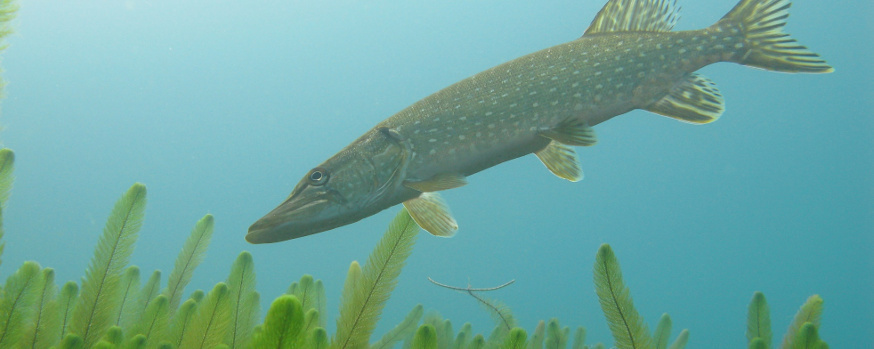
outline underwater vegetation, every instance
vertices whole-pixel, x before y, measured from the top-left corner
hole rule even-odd
[[[335,333],[328,334],[325,290],[321,281],[307,275],[292,283],[286,293],[275,298],[262,321],[252,255],[244,250],[234,262],[227,278],[208,291],[196,290],[184,298],[184,291],[210,243],[214,225],[213,215],[206,215],[195,224],[165,281],[157,269],[143,281],[139,268],[128,264],[143,220],[146,203],[146,186],[137,182],[117,201],[109,216],[90,263],[81,282],[68,281],[59,287],[52,269],[29,260],[8,277],[0,290],[0,348],[161,348],[405,348],[513,348],[534,349],[549,348],[606,348],[603,344],[585,345],[586,329],[579,326],[573,333],[556,319],[539,322],[531,335],[519,326],[508,306],[474,294],[504,287],[511,283],[487,289],[461,288],[439,285],[468,293],[494,315],[496,324],[488,337],[475,333],[468,322],[455,333],[451,321],[432,311],[426,316],[423,305],[416,305],[400,324],[376,340],[373,332],[415,242],[420,229],[404,208],[399,212],[363,266],[357,262],[351,262],[342,292]],[[672,323],[668,314],[662,315],[652,333],[634,307],[630,293],[623,280],[618,260],[609,245],[605,244],[598,249],[594,266],[595,289],[617,348],[684,348],[689,338],[689,330],[682,330],[669,346]],[[778,348],[829,348],[818,336],[823,299],[814,294],[801,306]],[[747,338],[749,349],[774,348],[768,306],[763,293],[756,292],[748,308]],[[13,180],[14,152],[0,148],[0,240],[3,234],[2,223],[3,213]],[[5,246],[0,241],[0,254]]]

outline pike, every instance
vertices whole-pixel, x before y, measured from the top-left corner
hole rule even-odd
[[[270,243],[302,237],[349,224],[401,203],[423,229],[436,236],[452,237],[458,226],[438,192],[466,185],[466,177],[509,160],[534,153],[554,175],[574,182],[584,178],[574,146],[593,146],[597,141],[593,126],[637,108],[697,125],[715,121],[724,111],[724,99],[712,81],[694,71],[716,62],[731,62],[772,71],[796,73],[826,73],[834,71],[825,61],[782,31],[791,5],[788,0],[743,0],[712,26],[699,30],[670,32],[679,17],[675,0],[610,0],[579,39],[511,60],[456,83],[413,104],[381,122],[331,158],[307,173],[284,202],[251,226],[245,239],[252,243]]]

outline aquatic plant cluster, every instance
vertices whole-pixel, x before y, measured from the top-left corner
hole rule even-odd
[[[167,348],[393,348],[399,345],[405,348],[568,348],[604,348],[604,344],[586,345],[586,330],[579,326],[573,334],[556,319],[540,321],[531,335],[518,325],[509,308],[497,302],[474,295],[471,289],[463,289],[479,300],[496,317],[496,325],[488,337],[474,333],[468,322],[456,333],[451,322],[435,313],[424,315],[423,305],[416,305],[401,323],[372,343],[374,329],[396,283],[406,259],[410,255],[420,229],[404,208],[394,219],[365,264],[351,262],[342,293],[335,333],[330,337],[326,329],[326,297],[322,282],[306,274],[273,301],[263,321],[259,324],[259,294],[255,289],[255,272],[252,255],[244,251],[236,259],[226,280],[219,282],[208,292],[196,290],[183,301],[183,293],[210,242],[214,224],[213,216],[207,215],[196,223],[177,258],[174,267],[162,289],[160,271],[155,271],[142,283],[139,268],[128,263],[143,220],[146,201],[146,186],[136,182],[115,204],[81,283],[69,281],[59,288],[53,270],[29,260],[8,277],[0,292],[0,348]],[[672,325],[670,317],[664,313],[652,334],[634,307],[629,290],[624,283],[618,261],[609,245],[599,247],[594,266],[595,288],[617,348],[685,348],[690,332],[684,329],[668,346]],[[784,337],[780,348],[828,348],[818,335],[823,300],[815,294],[802,306]],[[772,340],[768,306],[763,294],[756,292],[749,307],[747,336],[750,349],[770,348]],[[6,205],[13,179],[14,153],[7,148],[0,151],[0,208]],[[0,240],[2,236],[2,213],[0,209]]]

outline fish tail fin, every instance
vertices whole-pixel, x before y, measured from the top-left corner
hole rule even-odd
[[[795,73],[826,73],[834,71],[818,54],[810,51],[782,30],[785,25],[789,15],[788,10],[791,5],[790,0],[741,0],[733,9],[720,20],[717,26],[727,23],[730,28],[740,32],[743,36],[743,43],[734,46],[740,50],[732,61],[749,66],[775,71]]]

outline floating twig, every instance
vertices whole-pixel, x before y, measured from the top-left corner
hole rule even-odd
[[[498,315],[508,330],[510,330],[511,326],[504,313],[497,307],[474,293],[475,292],[484,292],[497,290],[510,285],[515,282],[515,278],[499,286],[487,288],[472,288],[470,284],[466,287],[458,287],[445,284],[436,281],[429,277],[428,278],[429,281],[438,286],[454,290],[466,292],[467,293],[481,303]]]

